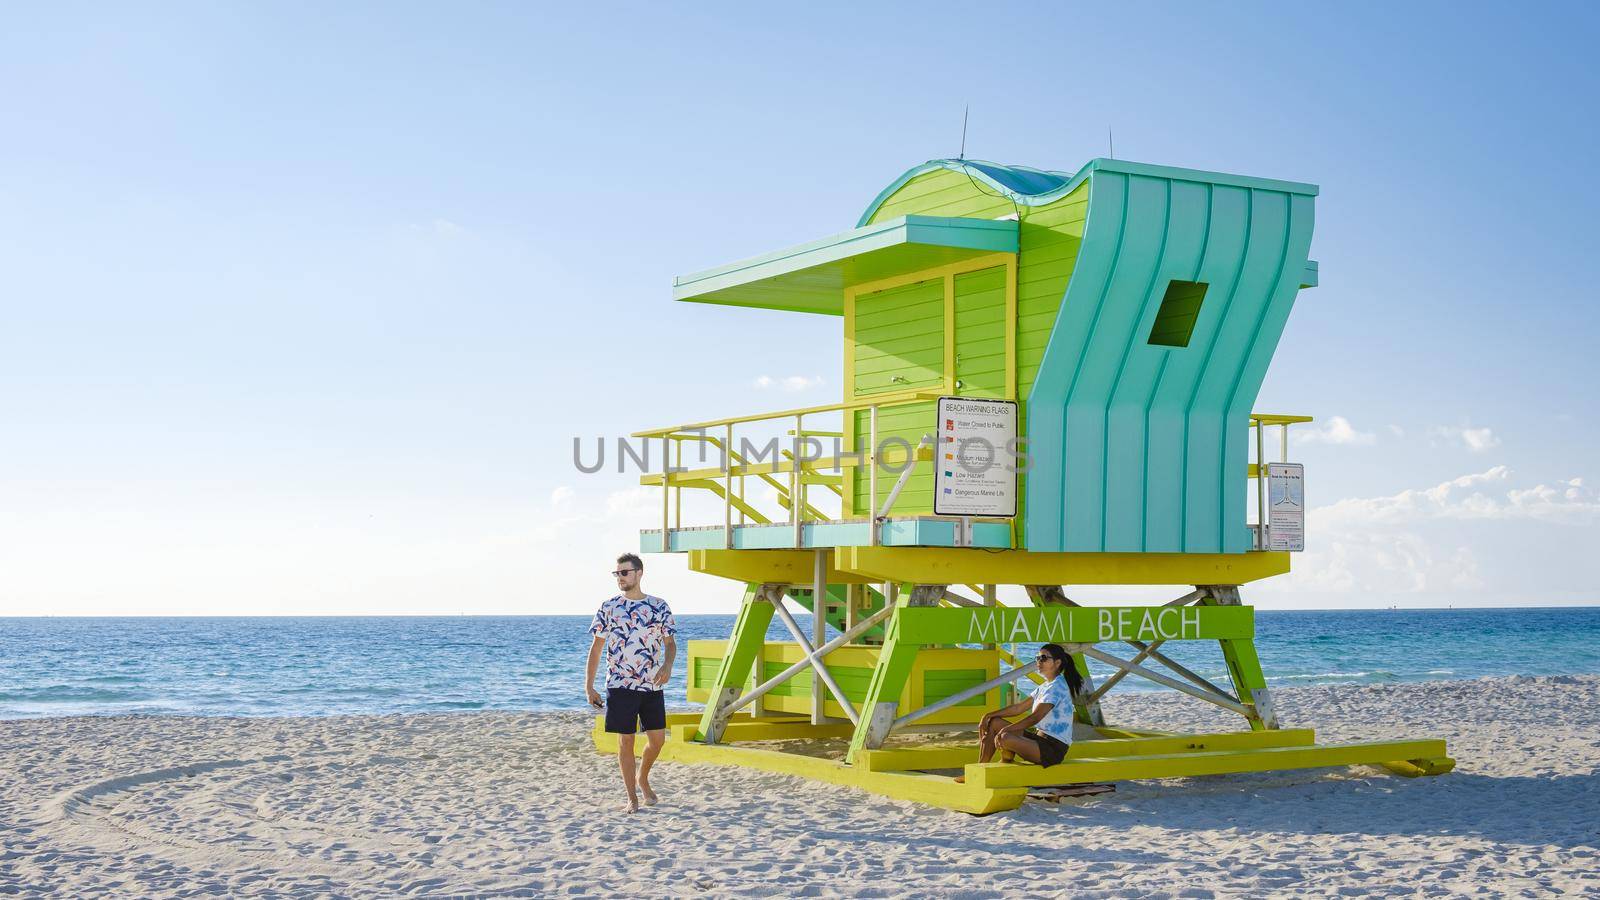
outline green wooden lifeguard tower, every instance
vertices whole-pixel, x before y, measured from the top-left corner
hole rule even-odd
[[[641,533],[641,551],[687,554],[690,569],[743,582],[745,597],[728,641],[690,642],[688,699],[705,702],[703,713],[673,717],[665,758],[759,766],[978,814],[1016,807],[1034,786],[1370,763],[1407,775],[1442,774],[1453,766],[1440,739],[1318,745],[1311,729],[1281,727],[1254,646],[1253,609],[1241,603],[1240,586],[1286,572],[1298,540],[1299,470],[1287,461],[1287,429],[1309,417],[1255,414],[1251,409],[1299,290],[1317,285],[1317,264],[1310,260],[1315,185],[1098,158],[1071,174],[965,160],[934,160],[907,171],[873,199],[853,230],[675,280],[674,299],[840,318],[843,344],[843,396],[837,404],[684,424],[636,433],[662,452],[642,484],[662,487],[661,526]],[[1075,698],[1079,736],[1062,765],[977,764],[975,741],[930,741],[928,733],[966,730],[1034,673],[1005,644],[1061,642],[1085,676],[1092,658],[1114,673]],[[1243,721],[1212,733],[1174,734],[1114,727],[1105,694],[1126,677],[1140,677],[1186,693]],[[1070,598],[1075,585],[1192,585],[1182,596],[1141,606],[1080,606]],[[1161,651],[1168,641],[1217,642],[1231,683],[1219,686]],[[1000,587],[1021,586],[1029,606],[1001,605]],[[819,741],[808,753],[780,752],[770,741]],[[791,602],[814,613],[808,635],[785,606]],[[794,640],[765,641],[775,616]],[[1268,428],[1276,428],[1279,462],[1268,460]],[[616,748],[596,724],[597,747]]]

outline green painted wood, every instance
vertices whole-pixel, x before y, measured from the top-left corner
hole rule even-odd
[[[853,732],[846,758],[853,758],[856,753],[866,747],[870,725],[880,706],[884,706],[886,711],[892,711],[897,704],[913,668],[919,645],[899,638],[898,623],[908,607],[902,607],[889,620],[885,641],[879,653],[877,664],[862,702],[858,708],[860,720]]]
[[[1003,398],[1005,391],[1005,267],[993,268],[957,275],[954,280],[955,318],[955,377],[958,383],[956,394],[964,396]]]
[[[1028,411],[1026,402],[1058,316],[1066,288],[1076,265],[1088,213],[1089,184],[1085,180],[1050,204],[1023,206],[1020,225],[1017,297],[1017,386],[1019,401],[1019,430],[1027,434]],[[917,170],[880,198],[863,221],[882,222],[900,216],[924,213],[977,218],[992,218],[1017,213],[1018,206],[982,182],[950,168],[936,166]],[[931,469],[914,474],[912,485],[931,484]],[[1019,516],[1026,535],[1026,491],[1019,498]],[[923,502],[918,511],[931,511],[931,491]],[[858,485],[858,501],[864,499],[865,488]],[[1003,382],[1003,362],[998,378]],[[865,418],[858,416],[858,430]]]
[[[855,666],[840,666],[830,664],[826,667],[847,698],[857,704],[866,696],[873,672],[872,668]],[[773,688],[770,693],[775,696],[798,697],[811,697],[814,674],[810,668],[806,668]],[[784,672],[793,663],[764,661],[761,682]],[[829,693],[830,702],[834,699]]]
[[[710,688],[709,698],[702,715],[699,727],[701,734],[716,734],[715,721],[721,702],[729,702],[740,693],[755,662],[757,653],[763,644],[767,630],[775,611],[773,605],[759,596],[760,584],[747,584],[741,609]]]
[[[855,302],[854,394],[857,398],[879,393],[938,387],[944,380],[944,347],[943,328],[944,298],[943,279],[932,279],[888,290],[859,295]],[[897,435],[915,442],[927,428],[926,422],[919,427],[908,424],[879,434],[881,438]],[[904,418],[909,411],[899,409],[898,416]]]
[[[714,683],[715,677],[722,663],[720,659],[708,657],[697,657],[692,660],[693,665],[690,675],[690,686],[697,688],[710,688]]]
[[[934,607],[906,608],[897,615],[900,638],[922,644],[1007,643],[1099,643],[1115,641],[1195,640],[1248,641],[1254,636],[1253,606],[1128,607],[1050,607]]]
[[[846,585],[830,584],[827,589],[827,595],[833,605],[826,606],[826,623],[842,634],[848,628],[847,617],[844,605],[847,601]],[[858,619],[865,619],[882,608],[884,601],[882,593],[870,585],[861,585],[866,591],[868,599],[868,606],[858,613]],[[811,600],[812,591],[793,587],[788,595],[808,611],[815,613]],[[881,641],[885,627],[880,623],[863,633],[864,638]]]
[[[937,216],[910,215],[862,226],[844,233],[674,279],[674,300],[841,315],[844,288],[946,264],[994,252],[1016,252],[1019,232],[1016,222]]]
[[[1266,691],[1267,685],[1253,640],[1247,639],[1220,640],[1219,644],[1237,697],[1255,713],[1248,718],[1251,730],[1264,730],[1269,726],[1263,719],[1257,706],[1254,691]]]
[[[938,388],[944,384],[944,280],[939,278],[857,297],[855,308],[854,396],[918,388]],[[956,277],[956,377],[966,386],[957,393],[999,397],[1004,391],[1004,267],[994,267]],[[879,442],[897,438],[913,445],[934,426],[934,403],[923,403],[879,411]],[[897,497],[892,516],[932,513],[932,463],[917,463],[906,489]],[[854,478],[851,485],[853,510],[880,509],[898,475],[881,471],[876,499],[869,507],[867,478]],[[854,413],[858,449],[867,447],[870,414],[862,409]]]
[[[933,704],[982,683],[989,678],[985,669],[950,669],[948,670],[925,670],[923,678],[923,704]],[[956,704],[957,706],[982,707],[987,703],[986,695],[978,695]]]

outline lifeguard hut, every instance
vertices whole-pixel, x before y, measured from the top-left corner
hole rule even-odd
[[[873,199],[853,230],[676,279],[674,299],[840,319],[843,345],[843,395],[838,403],[662,427],[634,434],[661,451],[643,484],[661,488],[661,526],[641,532],[641,552],[687,554],[689,568],[746,585],[735,628],[727,641],[689,642],[689,699],[705,703],[703,714],[673,716],[665,758],[755,766],[979,814],[1014,807],[1036,786],[1371,763],[1405,775],[1443,774],[1453,766],[1441,739],[1318,744],[1311,729],[1281,727],[1254,645],[1253,607],[1241,604],[1240,586],[1286,572],[1303,538],[1301,470],[1288,459],[1288,428],[1310,417],[1256,414],[1251,409],[1299,291],[1317,285],[1317,263],[1310,260],[1315,185],[1096,158],[1073,174],[947,158],[911,168]],[[1010,700],[1018,680],[1038,676],[1006,644],[1061,642],[1085,677],[1094,659],[1112,673],[1074,698],[1079,735],[1062,765],[978,764],[974,740],[938,741],[937,732],[971,731],[980,714]],[[1128,676],[1158,682],[1239,719],[1213,732],[1177,734],[1114,727],[1106,693]],[[1070,596],[1077,585],[1191,585],[1184,595],[1136,606],[1079,606]],[[1161,651],[1168,642],[1217,643],[1229,681],[1218,685]],[[1002,587],[1021,586],[1029,606],[1000,604]],[[813,612],[809,635],[786,604]],[[793,640],[765,639],[775,617]],[[814,743],[803,753],[775,749],[793,740]],[[597,747],[616,748],[596,723]]]

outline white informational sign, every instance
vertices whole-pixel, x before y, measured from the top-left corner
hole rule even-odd
[[[1017,403],[1010,401],[955,397],[940,397],[937,403],[936,438],[934,464],[934,514],[944,516],[1015,517],[1017,507]]]
[[[1266,550],[1299,552],[1304,550],[1305,502],[1303,464],[1279,462],[1267,464],[1267,535]]]

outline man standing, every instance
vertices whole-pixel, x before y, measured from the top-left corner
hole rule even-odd
[[[602,603],[589,630],[593,638],[587,661],[585,688],[589,704],[600,709],[602,699],[593,687],[601,645],[605,645],[607,665],[605,731],[618,735],[618,760],[629,799],[629,813],[639,810],[638,792],[642,792],[646,806],[659,800],[649,784],[649,773],[663,746],[666,726],[663,687],[669,682],[676,653],[674,618],[665,600],[641,592],[642,562],[638,556],[627,552],[617,558],[618,568],[614,573],[620,593]],[[637,770],[634,757],[635,735],[642,724],[648,740]]]

